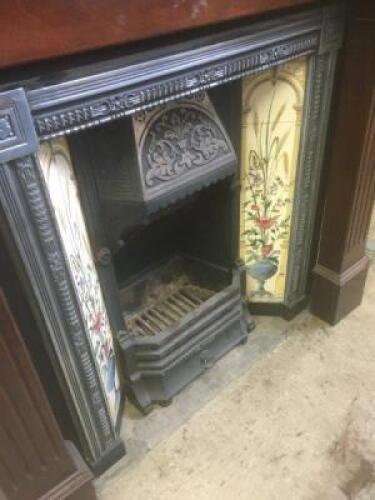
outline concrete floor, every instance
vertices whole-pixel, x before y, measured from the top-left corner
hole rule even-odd
[[[164,500],[242,500],[293,500],[371,500],[375,497],[375,261],[372,261],[364,300],[361,306],[335,327],[330,327],[305,312],[289,323],[278,319],[257,318],[258,328],[250,335],[248,345],[234,350],[175,398],[173,405],[167,408],[158,408],[149,416],[143,417],[129,404],[126,409],[123,433],[129,454],[95,482],[99,499]]]

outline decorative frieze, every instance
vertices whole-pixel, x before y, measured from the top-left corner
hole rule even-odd
[[[170,100],[175,99],[239,78],[297,57],[313,52],[319,46],[319,34],[315,32],[293,38],[283,43],[271,44],[255,51],[249,42],[248,53],[214,65],[208,64],[205,68],[188,71],[180,70],[181,76],[174,75],[167,80],[162,77],[158,78],[158,82],[146,86],[141,85],[135,90],[123,91],[105,95],[101,94],[98,98],[93,100],[89,98],[77,105],[73,104],[67,108],[58,112],[36,113],[35,124],[38,135],[42,138],[47,138],[72,132],[96,125],[103,122],[131,114],[144,109],[162,104]],[[126,80],[123,87],[127,88]]]

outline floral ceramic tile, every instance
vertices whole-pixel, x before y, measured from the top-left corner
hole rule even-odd
[[[296,60],[247,78],[243,80],[242,100],[241,195],[240,252],[247,269],[247,291],[249,300],[256,302],[283,302],[288,259],[288,242],[290,233],[297,160],[300,140],[301,122],[306,74],[306,58]]]
[[[92,253],[78,192],[76,180],[71,161],[68,145],[65,138],[58,138],[41,143],[39,151],[39,158],[60,233],[79,301],[88,336],[97,365],[100,378],[102,382],[103,391],[106,396],[108,407],[114,423],[116,421],[119,407],[120,393],[118,370],[116,363],[112,334],[101,289],[95,267]]]

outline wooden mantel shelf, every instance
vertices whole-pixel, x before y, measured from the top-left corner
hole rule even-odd
[[[126,43],[142,39],[229,20],[245,16],[262,14],[277,9],[283,9],[317,3],[317,0],[152,0],[55,0],[51,2],[40,0],[19,0],[15,2],[0,2],[0,18],[2,22],[0,33],[0,68],[91,50],[102,47]]]

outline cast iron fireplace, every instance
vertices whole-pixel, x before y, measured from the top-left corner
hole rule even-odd
[[[245,342],[253,325],[249,311],[248,274],[259,281],[259,297],[266,300],[271,294],[268,281],[279,270],[278,281],[283,280],[283,296],[272,304],[263,303],[261,311],[293,315],[306,303],[315,220],[336,57],[342,38],[344,15],[339,5],[247,25],[245,21],[216,33],[188,33],[185,40],[158,41],[158,47],[135,46],[133,52],[107,58],[45,68],[36,78],[20,74],[16,82],[12,74],[2,85],[0,95],[0,195],[2,230],[13,252],[80,439],[82,453],[95,472],[101,472],[125,452],[119,433],[125,392],[145,414],[156,404],[168,405],[175,394],[237,344]],[[303,98],[291,105],[297,148],[291,161],[284,154],[280,166],[293,175],[292,201],[278,200],[272,193],[284,184],[277,177],[269,201],[259,186],[252,192],[254,200],[241,201],[245,174],[255,182],[268,157],[251,149],[251,169],[246,170],[248,159],[243,153],[243,116],[251,117],[254,98],[244,99],[243,82],[251,76],[251,91],[264,81],[274,89],[303,58]],[[275,136],[276,124],[286,107],[281,103],[274,119],[263,119],[261,126]],[[279,152],[285,142],[281,133],[271,141]],[[240,229],[245,214],[254,226]],[[293,203],[288,216],[281,202]],[[251,126],[257,129],[259,121],[248,118]],[[245,262],[249,253],[258,266]],[[267,276],[259,272],[268,264]],[[284,239],[277,247],[276,234]],[[274,70],[284,65],[284,73]]]
[[[204,91],[78,135],[70,139],[70,148],[74,164],[79,166],[80,189],[86,200],[90,200],[92,217],[92,241],[99,241],[101,234],[108,246],[97,248],[96,255],[104,274],[114,275],[114,280],[103,279],[102,283],[117,318],[127,393],[143,412],[149,412],[155,402],[166,406],[179,390],[214,363],[221,356],[236,345],[246,341],[251,319],[244,306],[243,267],[238,258],[239,226],[238,222],[239,182],[238,156],[240,103],[238,81],[208,93]],[[230,98],[233,105],[227,110],[224,102]]]

